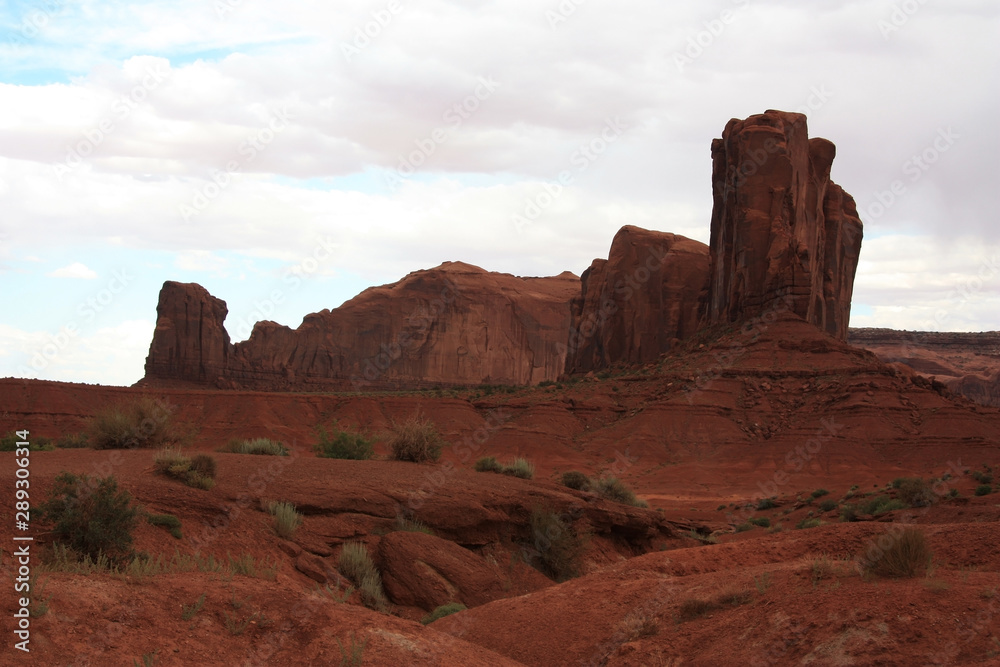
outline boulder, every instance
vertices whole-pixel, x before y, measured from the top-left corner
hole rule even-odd
[[[502,583],[487,563],[474,553],[450,541],[420,532],[397,531],[386,535],[380,542],[377,552],[377,561],[386,593],[398,605],[419,607],[430,612],[440,605],[459,601],[470,608],[504,596]]]

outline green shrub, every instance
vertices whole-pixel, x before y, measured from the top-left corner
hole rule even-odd
[[[51,451],[55,449],[53,442],[50,438],[42,437],[30,437],[26,440],[20,437],[14,432],[10,432],[0,438],[0,452],[14,452],[17,448],[17,443],[27,441],[29,451]]]
[[[897,533],[888,533],[868,544],[860,560],[860,566],[863,573],[892,578],[913,577],[926,570],[931,561],[932,554],[925,535],[921,530],[912,527],[904,529]]]
[[[182,539],[181,522],[176,516],[169,514],[152,514],[147,516],[147,520],[149,524],[166,528],[175,539]]]
[[[505,475],[512,476],[523,479],[532,479],[534,474],[534,465],[530,462],[523,458],[516,458],[510,463],[503,466],[501,473]]]
[[[746,523],[739,524],[735,526],[735,532],[738,533],[748,531],[754,529],[754,524],[748,522],[744,522]]]
[[[853,522],[857,520],[858,511],[855,505],[851,504],[843,504],[840,509],[840,513],[841,517],[844,522]]]
[[[988,484],[983,484],[978,486],[977,486],[974,492],[975,496],[983,496],[988,495],[992,493],[992,487]]]
[[[858,513],[877,516],[892,511],[902,509],[906,509],[907,505],[900,500],[896,499],[891,499],[885,495],[880,495],[868,500],[858,507]]]
[[[439,460],[444,443],[432,422],[414,415],[401,423],[392,423],[387,443],[389,447],[391,458],[398,461],[422,462]]]
[[[460,603],[452,602],[438,607],[432,612],[421,619],[422,624],[427,625],[441,618],[467,609],[465,605]]]
[[[383,588],[380,575],[365,546],[360,543],[349,542],[343,545],[338,560],[338,566],[341,572],[356,585],[361,595],[362,603],[369,608],[384,612],[388,607]]]
[[[273,527],[277,535],[285,539],[290,539],[301,525],[302,521],[302,517],[297,511],[293,504],[286,502],[273,502],[268,505],[268,511],[274,518],[274,522]]]
[[[804,519],[797,524],[796,528],[801,529],[807,529],[817,527],[823,523],[819,519],[813,518],[808,518]]]
[[[930,485],[921,478],[900,478],[893,481],[893,486],[898,490],[897,495],[899,500],[908,506],[915,507],[925,507],[933,504],[936,498],[932,490]]]
[[[214,479],[203,475],[193,468],[193,461],[181,453],[179,449],[165,448],[158,452],[154,460],[154,468],[157,472],[181,481],[189,486],[205,490],[209,490],[214,487]],[[214,459],[206,457],[211,460],[210,464],[203,461],[199,464],[203,468],[210,468],[214,475]]]
[[[557,582],[562,582],[579,575],[582,557],[586,547],[586,540],[576,532],[571,523],[551,511],[534,508],[530,518],[530,525],[534,548],[539,564],[539,569]]]
[[[474,466],[475,471],[480,472],[490,472],[499,473],[503,470],[503,466],[499,463],[495,457],[490,456],[488,457],[484,457],[477,460]]]
[[[639,499],[629,487],[615,477],[605,477],[593,481],[591,487],[593,491],[603,498],[617,502],[638,507],[649,507],[645,500]]]
[[[820,511],[825,512],[829,512],[837,508],[837,503],[833,500],[824,500],[819,506]]]
[[[776,508],[778,505],[770,498],[762,498],[758,503],[756,507],[757,511],[761,511]]]
[[[316,428],[319,440],[314,446],[314,450],[319,457],[352,460],[368,460],[374,458],[373,440],[369,440],[359,433],[355,433],[340,429],[334,425],[329,432],[322,425]]]
[[[95,478],[63,472],[56,477],[47,501],[40,506],[41,516],[55,525],[53,531],[57,540],[76,552],[95,561],[103,557],[113,562],[126,561],[132,553],[133,533],[137,520],[138,509],[131,505],[131,495],[125,490],[119,490],[115,477]]]
[[[977,470],[971,473],[974,479],[982,484],[986,485],[990,485],[993,483],[994,479],[993,475],[988,472],[980,471]]]
[[[429,535],[435,535],[434,531],[420,521],[406,517],[399,513],[396,518],[396,530],[407,532],[417,532]]]
[[[830,493],[828,490],[822,488],[815,490],[811,494],[812,499],[817,499]]]
[[[89,442],[86,433],[79,432],[81,433],[69,434],[65,434],[57,439],[55,445],[57,448],[68,449],[85,448],[89,447]]]
[[[87,436],[94,449],[152,448],[178,444],[186,440],[187,436],[174,421],[171,407],[164,401],[156,400],[149,396],[139,396],[120,401],[100,411],[90,420]]]
[[[765,517],[753,517],[749,519],[749,523],[753,525],[766,528],[770,527],[771,523],[769,518]]]
[[[953,488],[949,490],[948,496],[952,498],[955,498],[959,496],[959,492],[957,488]]]
[[[241,454],[283,456],[288,456],[288,450],[281,442],[265,438],[244,439],[234,438],[229,441],[226,446],[222,447],[217,451]]]

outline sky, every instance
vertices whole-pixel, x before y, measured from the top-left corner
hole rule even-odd
[[[0,375],[126,386],[140,379],[155,323],[157,295],[164,280],[200,283],[229,305],[227,328],[234,341],[246,339],[255,321],[268,319],[296,328],[305,314],[337,306],[370,286],[394,282],[412,271],[455,260],[523,276],[582,273],[626,223],[708,241],[712,202],[710,144],[730,120],[773,109],[807,113],[810,132],[838,145],[831,177],[856,198],[866,231],[855,286],[851,325],[934,331],[1000,330],[1000,123],[1000,4],[992,0],[829,1],[725,0],[668,3],[661,0],[382,0],[345,2],[237,0],[15,0],[0,7]]]

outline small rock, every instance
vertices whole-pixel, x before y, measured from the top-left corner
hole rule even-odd
[[[327,583],[326,566],[322,559],[314,555],[307,553],[301,553],[295,561],[295,568],[308,577],[321,584]]]
[[[290,557],[295,558],[302,553],[302,548],[297,544],[285,540],[281,540],[278,544],[279,548]]]

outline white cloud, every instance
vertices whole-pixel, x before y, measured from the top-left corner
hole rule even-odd
[[[4,365],[15,372],[17,377],[90,383],[124,385],[132,384],[141,378],[154,327],[154,322],[142,320],[127,320],[112,326],[100,328],[87,335],[64,328],[55,333],[25,330],[0,323],[0,356],[5,359]]]
[[[97,279],[97,273],[80,262],[75,262],[46,274],[51,277],[79,279]]]
[[[0,191],[3,201],[0,258],[6,264],[29,255],[47,256],[52,246],[167,252],[164,265],[213,277],[246,276],[247,288],[265,293],[273,275],[256,269],[253,258],[276,258],[293,266],[314,254],[321,238],[334,249],[317,271],[328,278],[346,272],[380,284],[413,270],[458,259],[525,276],[584,270],[594,257],[604,256],[616,229],[630,223],[707,240],[712,201],[710,144],[729,120],[772,108],[809,109],[811,135],[828,137],[839,147],[832,177],[856,197],[867,230],[855,301],[872,307],[854,320],[908,327],[948,308],[948,327],[1000,328],[993,288],[985,285],[976,300],[948,307],[948,292],[975,274],[974,253],[997,247],[995,168],[1000,90],[968,81],[988,81],[1000,64],[1000,4],[983,1],[926,5],[886,38],[877,25],[892,12],[892,2],[790,3],[784,0],[671,3],[637,0],[611,5],[510,0],[503,3],[407,2],[350,62],[341,51],[384,3],[221,3],[187,0],[120,3],[82,0],[61,4],[35,37],[0,46],[6,67],[0,81]],[[511,220],[567,170],[574,182],[520,230]],[[959,138],[916,178],[907,162],[926,151],[942,128],[952,128]],[[422,145],[427,155],[413,177],[393,193],[381,178]],[[580,156],[614,117],[629,128],[580,169]],[[880,212],[877,207],[898,179],[906,189]],[[290,124],[277,132],[268,124],[281,109],[290,113]],[[24,16],[0,8],[0,19],[16,27]],[[498,82],[495,92],[475,97],[483,78]],[[576,7],[554,26],[547,12]],[[733,10],[733,20],[718,29],[723,10]],[[57,82],[32,84],[32,77],[53,77]],[[427,143],[439,127],[444,140]],[[692,58],[679,68],[678,53]]]

